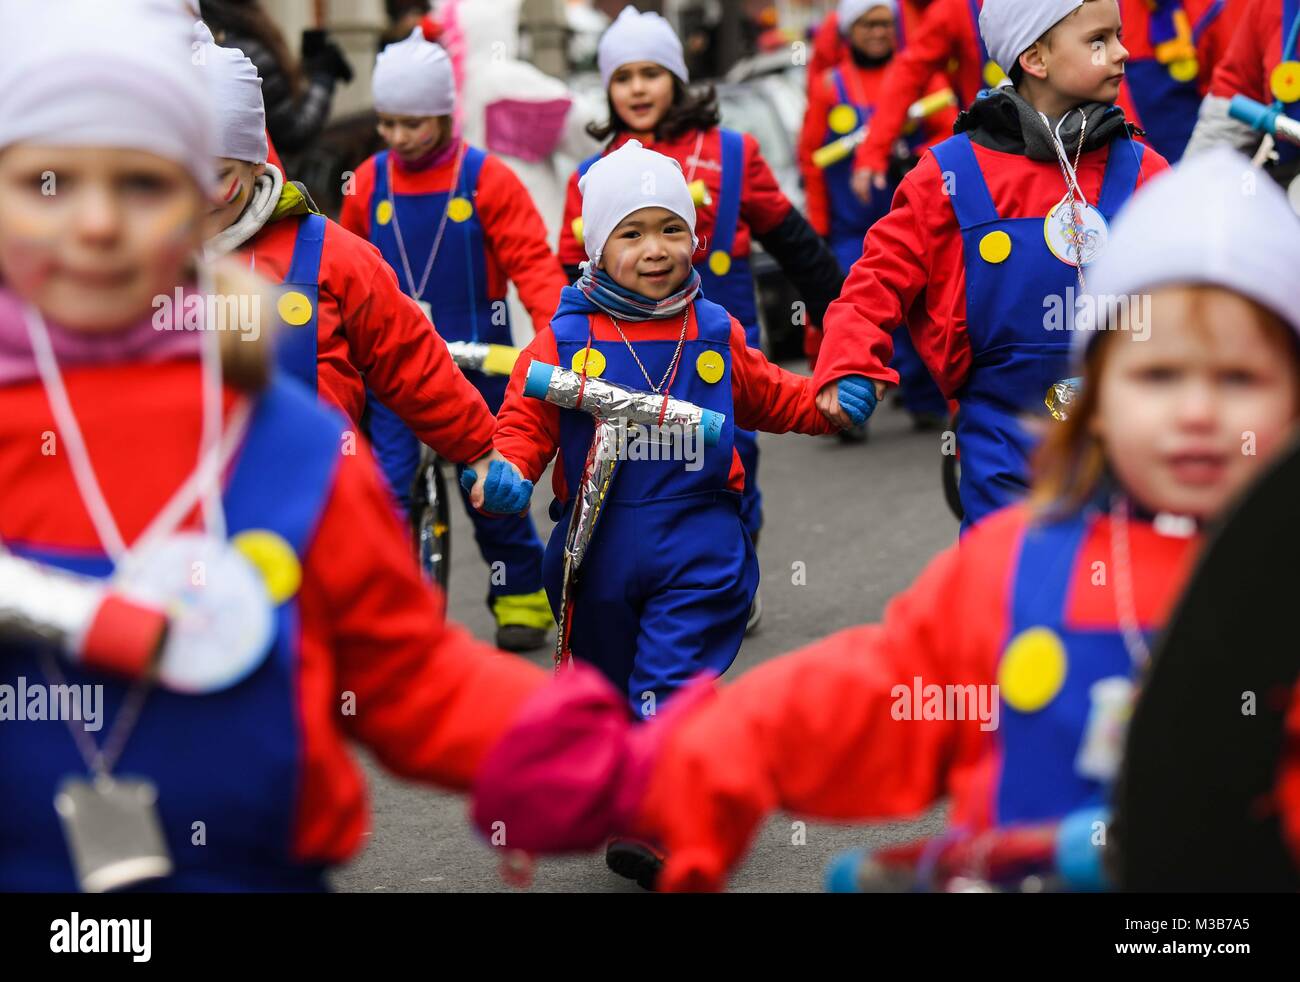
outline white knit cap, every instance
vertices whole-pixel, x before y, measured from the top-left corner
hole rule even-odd
[[[7,2],[0,4],[0,149],[19,142],[132,149],[150,152],[183,165],[207,192],[215,183],[211,105],[207,88],[193,61],[193,19],[176,0],[45,0],[39,3]]]
[[[689,80],[681,41],[666,19],[654,12],[639,13],[634,7],[629,6],[624,8],[598,42],[597,58],[603,86],[607,90],[611,77],[621,66],[635,62],[647,61],[660,65],[686,84]]]
[[[195,60],[208,84],[215,115],[215,156],[258,164],[266,162],[268,151],[262,82],[253,63],[238,49],[217,46],[209,29],[201,21],[195,24]]]
[[[442,46],[425,40],[421,26],[416,26],[405,40],[387,46],[378,56],[372,79],[373,106],[377,112],[402,116],[423,117],[452,115],[455,106],[456,90],[451,61]]]
[[[887,7],[897,18],[898,12],[898,5],[897,0],[840,0],[837,11],[838,24],[841,35],[847,35],[855,22],[866,13],[876,7]]]
[[[1107,324],[1107,316],[1116,298],[1140,296],[1163,286],[1182,284],[1214,285],[1234,291],[1273,311],[1300,335],[1300,291],[1295,284],[1300,257],[1300,224],[1281,189],[1245,157],[1225,146],[1191,157],[1141,187],[1118,216],[1106,249],[1088,274],[1088,292],[1081,301],[1072,341],[1076,357],[1080,359]]]
[[[1083,5],[1084,0],[985,0],[979,16],[979,27],[991,59],[1008,74],[1018,62],[1019,56],[1061,20]]]
[[[698,240],[695,235],[696,212],[691,194],[678,161],[646,148],[638,140],[630,139],[622,146],[595,162],[580,180],[578,185],[582,198],[582,218],[585,247],[590,261],[598,264],[608,237],[624,218],[643,207],[662,207],[680,216],[689,226],[692,236],[692,255]]]

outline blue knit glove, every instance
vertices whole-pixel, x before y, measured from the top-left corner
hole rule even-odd
[[[839,380],[837,389],[840,406],[856,426],[870,418],[877,405],[877,397],[875,385],[872,380],[859,376],[850,376]]]
[[[484,484],[484,495],[482,511],[508,515],[521,513],[528,506],[534,486],[532,481],[525,480],[514,466],[501,460],[492,460],[489,466],[489,472]],[[468,468],[461,474],[461,483],[467,492],[472,489],[477,479],[476,472]]]

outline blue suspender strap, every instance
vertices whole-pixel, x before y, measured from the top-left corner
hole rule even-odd
[[[1013,586],[1013,633],[1058,617],[1063,620],[1071,577],[1082,540],[1088,523],[1079,516],[1062,521],[1055,521],[1049,524],[1029,524],[1024,533]]]
[[[1300,37],[1300,0],[1284,0],[1282,20],[1283,38],[1283,47],[1281,53],[1281,62],[1297,58],[1297,41]]]
[[[733,247],[739,218],[740,206],[744,177],[744,145],[742,135],[736,131],[720,128],[721,156],[722,169],[720,199],[714,225],[714,242],[709,246],[710,252],[722,251],[730,255]]]
[[[1227,0],[1215,0],[1193,27],[1192,34],[1193,43],[1197,44],[1206,30],[1217,20],[1224,8]]]
[[[849,104],[849,98],[842,74],[838,67],[832,70],[832,78],[836,87],[837,97],[840,104]]]
[[[580,162],[577,168],[577,172],[580,178],[585,175],[592,165],[602,157],[602,153],[597,153],[592,155]]]
[[[300,221],[291,262],[284,281],[286,285],[295,284],[319,286],[319,271],[327,220],[322,215],[308,214]]]
[[[376,203],[387,198],[389,193],[388,176],[388,151],[380,151],[374,158],[375,162],[374,179],[372,198],[368,205],[373,211]]]
[[[990,59],[989,53],[981,32],[979,23],[980,7],[980,0],[969,0],[969,8],[974,32],[981,58],[980,71],[982,77],[984,68]]]
[[[951,174],[953,193],[949,196],[960,227],[963,231],[974,227],[1001,220],[976,159],[968,133],[961,133],[933,147],[932,151],[944,176]]]
[[[1108,221],[1112,220],[1132,195],[1136,187],[1146,147],[1129,137],[1121,136],[1111,142],[1098,208]]]

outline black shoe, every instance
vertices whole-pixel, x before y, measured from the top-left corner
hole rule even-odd
[[[912,415],[912,427],[915,432],[931,432],[946,429],[948,424],[947,417],[939,414],[929,413],[917,413]]]
[[[645,844],[629,839],[613,839],[607,844],[606,855],[606,864],[609,869],[624,878],[635,881],[641,888],[650,891],[655,891],[657,878],[663,867],[663,860]]]
[[[525,652],[539,649],[545,647],[547,643],[547,631],[543,629],[515,624],[498,626],[496,634],[496,647],[502,650],[515,653]]]

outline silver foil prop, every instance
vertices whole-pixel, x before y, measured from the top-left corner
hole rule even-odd
[[[0,551],[0,637],[45,643],[56,647],[72,659],[79,660],[83,643],[107,601],[114,596],[104,581],[44,565]],[[147,605],[131,600],[130,605],[149,617],[156,613]],[[137,636],[122,643],[140,644]],[[122,660],[136,663],[137,655]]]
[[[557,632],[555,660],[557,671],[569,660],[569,634],[576,577],[610,493],[619,461],[626,456],[629,423],[647,426],[700,427],[705,444],[716,444],[725,419],[721,414],[669,397],[627,389],[597,378],[585,377],[567,369],[535,362],[529,368],[524,394],[564,408],[588,412],[595,420],[593,439],[578,487],[564,549],[560,607],[561,619]]]
[[[454,363],[464,370],[478,371],[491,375],[509,375],[520,353],[519,349],[510,346],[475,342],[453,341],[445,344]]]

